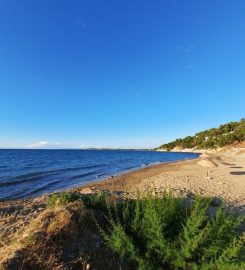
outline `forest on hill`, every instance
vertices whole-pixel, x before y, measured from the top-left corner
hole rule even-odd
[[[217,128],[213,128],[197,133],[193,136],[188,136],[184,138],[180,139],[176,139],[175,141],[171,142],[161,145],[158,149],[163,149],[169,151],[175,148],[184,149],[213,149],[220,148],[225,146],[243,142],[245,141],[245,120],[244,118],[237,122],[230,122],[226,124],[221,125]]]

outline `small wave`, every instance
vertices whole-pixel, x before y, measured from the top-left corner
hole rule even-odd
[[[157,164],[155,165],[162,163],[159,161],[155,162],[152,164]]]
[[[32,182],[37,181],[50,176],[54,176],[58,174],[62,173],[84,169],[88,169],[97,168],[105,165],[101,164],[102,165],[96,164],[94,164],[96,165],[86,165],[77,167],[73,167],[61,169],[51,170],[40,172],[34,172],[21,175],[15,177],[3,182],[0,182],[0,187],[7,186],[15,185],[20,184],[26,182]],[[94,173],[85,173],[80,175],[72,177],[71,178],[75,179],[83,176],[83,177]]]
[[[67,172],[71,171],[75,171],[83,169],[91,169],[106,166],[103,164],[95,164],[91,165],[87,165],[72,167],[64,168],[60,169],[48,170],[43,173],[55,173],[55,174]]]
[[[37,188],[33,188],[32,186],[32,189],[28,191],[28,190],[26,187],[25,189],[11,190],[11,192],[8,192],[0,194],[0,201],[8,200],[11,195],[11,199],[17,199],[23,197],[30,197],[36,195],[37,193],[41,193],[43,190],[44,192],[46,191],[48,187],[50,187],[52,183],[48,183],[45,185],[41,186]],[[56,181],[59,182],[59,180]]]
[[[25,192],[25,196],[32,196],[43,191],[47,191],[48,189],[49,188],[60,182],[59,178],[58,180],[55,180],[51,182],[48,182],[43,185],[33,189],[30,191],[26,193]]]
[[[19,176],[8,181],[2,182],[0,182],[0,187],[4,187],[8,186],[21,184],[27,182],[32,182],[37,181],[43,179],[43,173],[42,175],[31,177]]]
[[[75,179],[77,179],[92,175],[96,174],[94,173],[96,172],[87,172],[89,173],[85,173],[77,175],[70,177],[70,178],[74,180]]]
[[[74,171],[84,169],[90,169],[97,168],[105,166],[105,164],[92,164],[94,165],[90,164],[92,165],[86,165],[74,167],[70,167],[62,169],[53,170],[53,172],[63,172]]]

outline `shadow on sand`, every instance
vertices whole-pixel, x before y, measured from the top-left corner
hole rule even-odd
[[[234,171],[230,172],[230,174],[235,175],[245,175],[245,171]]]

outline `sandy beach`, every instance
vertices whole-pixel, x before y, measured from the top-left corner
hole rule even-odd
[[[166,192],[171,192],[176,196],[181,195],[188,196],[194,194],[198,194],[215,197],[225,201],[236,210],[240,212],[245,212],[245,150],[240,150],[227,153],[217,153],[208,158],[218,166],[210,169],[210,179],[206,178],[207,168],[201,166],[197,163],[202,159],[201,157],[193,160],[179,161],[174,163],[160,164],[143,168],[133,172],[125,173],[121,175],[98,182],[94,182],[80,188],[72,189],[74,191],[84,193],[92,193],[101,190],[107,190],[123,196],[135,197],[138,190],[141,192],[152,191],[156,195]],[[0,202],[0,253],[4,254],[5,247],[12,243],[22,235],[29,223],[35,219],[39,214],[47,208],[47,194],[33,199],[21,200]]]
[[[218,153],[210,155],[209,159],[215,163],[218,167],[209,169],[210,179],[206,177],[207,173],[207,168],[200,166],[198,163],[202,158],[152,166],[133,172],[123,174],[119,176],[95,183],[87,185],[88,188],[103,190],[120,191],[128,192],[131,195],[135,195],[137,191],[144,192],[151,190],[156,194],[160,194],[166,191],[177,195],[200,194],[200,195],[216,197],[222,199],[232,206],[243,211],[245,208],[245,154],[244,150],[222,153]]]

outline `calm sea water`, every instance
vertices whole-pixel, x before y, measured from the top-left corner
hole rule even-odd
[[[101,179],[124,172],[160,162],[168,162],[192,158],[196,158],[199,154],[187,153],[157,152],[149,151],[103,150],[0,150],[0,200],[14,199],[21,198],[32,197],[43,194],[85,184],[92,181]]]

